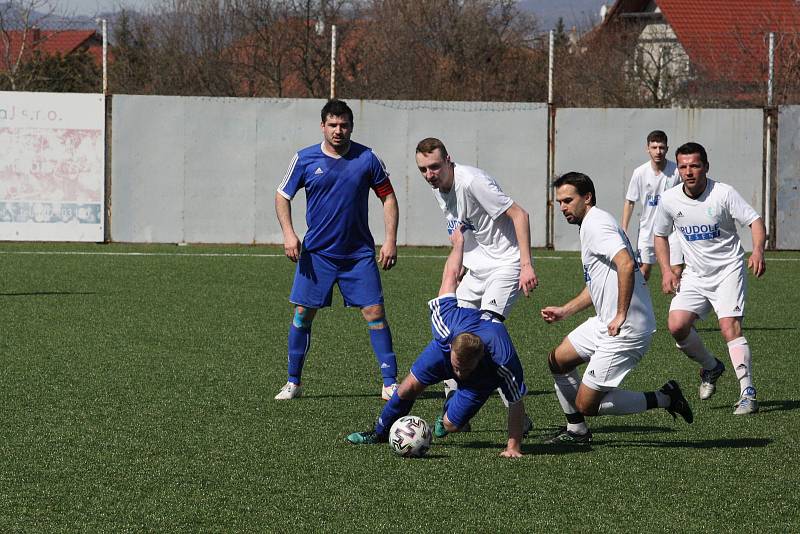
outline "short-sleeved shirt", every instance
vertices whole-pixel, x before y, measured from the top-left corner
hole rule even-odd
[[[584,278],[588,288],[598,317],[603,324],[609,324],[616,315],[618,300],[618,276],[613,259],[619,251],[626,250],[634,262],[635,268],[634,275],[633,292],[625,323],[621,329],[620,335],[628,336],[650,335],[655,331],[656,325],[650,295],[643,276],[636,263],[634,251],[626,235],[612,215],[594,206],[589,209],[580,226],[581,254],[584,271]]]
[[[640,246],[653,246],[653,228],[660,199],[663,192],[682,182],[675,163],[667,160],[663,171],[654,170],[650,161],[634,169],[626,195],[628,201],[641,203],[641,211],[639,223],[638,242]]]
[[[682,187],[673,188],[663,194],[656,223],[654,229],[655,235],[662,236],[668,235],[673,226],[678,230],[684,255],[686,266],[684,275],[712,276],[722,279],[731,273],[742,268],[744,257],[744,250],[738,235],[735,223],[738,221],[742,226],[749,226],[760,216],[733,187],[707,178],[706,190],[695,200],[685,194]]]
[[[431,300],[428,304],[431,311],[433,339],[428,349],[436,347],[440,350],[427,350],[412,364],[411,371],[421,384],[430,385],[448,379],[456,379],[461,388],[472,389],[480,391],[492,391],[498,388],[502,390],[504,398],[510,403],[518,402],[527,392],[523,379],[522,367],[510,337],[503,323],[494,320],[487,314],[478,310],[459,307],[455,294],[447,294]],[[485,353],[475,370],[463,381],[455,377],[450,359],[450,345],[454,338],[465,331],[480,337],[485,347]]]
[[[321,144],[302,149],[292,158],[287,172],[276,191],[289,201],[303,187],[307,197],[306,220],[308,229],[303,241],[303,248],[308,251],[339,259],[356,259],[375,254],[373,237],[368,226],[368,201],[370,189],[379,187],[390,178],[383,163],[370,148],[352,141],[348,152],[340,157],[334,157],[323,152]]]
[[[519,265],[519,247],[512,219],[503,215],[513,205],[513,200],[503,192],[496,180],[480,169],[455,163],[453,186],[449,192],[433,189],[433,194],[446,217],[449,233],[461,223],[471,231],[465,232],[464,255],[463,265],[469,269],[481,270],[494,268],[498,266]]]

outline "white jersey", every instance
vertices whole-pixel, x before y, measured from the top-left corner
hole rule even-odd
[[[616,268],[612,260],[620,250],[626,249],[636,265],[634,273],[634,287],[626,320],[621,330],[621,335],[629,336],[650,335],[656,330],[656,323],[648,288],[635,260],[635,255],[626,235],[613,216],[595,206],[589,209],[580,226],[581,255],[584,269],[584,277],[599,320],[606,326],[616,317],[618,300],[618,278]]]
[[[695,200],[685,194],[682,187],[671,189],[663,194],[654,231],[657,236],[667,236],[674,226],[679,232],[686,265],[685,274],[723,278],[732,272],[743,268],[744,251],[737,232],[735,221],[747,227],[761,216],[749,205],[735,189],[728,185],[708,179],[705,191]]]
[[[449,233],[461,223],[470,231],[464,233],[464,266],[472,270],[492,269],[501,266],[519,266],[520,257],[519,247],[512,218],[502,215],[513,205],[513,200],[504,193],[493,177],[478,168],[457,164],[454,168],[454,183],[450,191],[445,193],[437,189],[433,190],[434,196],[447,219]]]
[[[633,172],[626,195],[628,201],[641,203],[641,213],[639,222],[638,241],[639,248],[653,246],[653,231],[659,202],[663,192],[682,182],[675,162],[667,160],[663,171],[654,170],[650,161],[636,168]]]

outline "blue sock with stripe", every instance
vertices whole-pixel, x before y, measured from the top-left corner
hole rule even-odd
[[[384,386],[388,386],[397,382],[397,367],[396,356],[393,350],[393,345],[391,333],[388,323],[385,319],[375,321],[370,321],[368,324],[371,344],[380,368]]]
[[[296,384],[300,384],[302,371],[306,356],[310,347],[311,336],[311,332],[310,328],[298,328],[295,324],[291,324],[289,329],[288,340],[288,380]]]
[[[385,404],[377,423],[375,427],[375,432],[380,435],[387,435],[393,423],[409,413],[414,403],[414,399],[402,399],[398,394],[394,394],[389,401]]]

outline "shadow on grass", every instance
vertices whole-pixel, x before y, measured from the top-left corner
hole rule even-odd
[[[591,428],[593,435],[616,433],[639,434],[665,433],[676,432],[676,429],[671,427],[662,427],[638,425],[610,425],[596,428]]]
[[[0,297],[7,297],[30,296],[52,296],[75,295],[94,295],[98,292],[65,291],[41,291],[39,292],[18,292],[0,293]]]
[[[766,447],[774,441],[768,438],[737,438],[735,439],[688,440],[684,441],[660,441],[654,440],[632,441],[625,440],[619,441],[610,441],[603,444],[604,447],[648,447],[698,449],[730,449],[747,448]]]
[[[379,396],[369,393],[364,393],[360,394],[356,393],[334,394],[324,395],[309,395],[304,393],[303,398],[314,399],[337,398],[360,398],[377,397]],[[417,397],[416,401],[435,399],[438,399],[444,401],[444,395],[442,390],[433,389],[429,389],[424,391]],[[537,390],[535,391],[528,391],[526,395],[531,396],[551,395],[554,392],[550,390]]]
[[[788,411],[800,409],[800,401],[796,400],[774,400],[770,401],[758,401],[759,407],[759,412]],[[732,410],[732,405],[723,404],[711,407],[712,410]]]
[[[745,325],[743,328],[746,334],[746,331],[792,331],[799,329],[796,327],[767,327],[749,326]],[[708,327],[704,328],[695,328],[699,332],[718,332],[720,331],[719,327]]]
[[[558,445],[551,445],[540,443],[523,443],[521,448],[523,453],[527,455],[560,455],[590,452],[592,447],[582,446]],[[471,441],[462,443],[449,443],[448,445],[452,447],[458,447],[468,449],[492,449],[497,450],[498,457],[505,445],[505,441],[500,442],[496,441]]]

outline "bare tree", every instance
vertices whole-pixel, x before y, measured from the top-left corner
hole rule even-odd
[[[412,3],[399,0],[373,0],[364,11],[362,25],[358,32],[360,46],[351,48],[345,56],[349,90],[360,96],[399,98],[469,100],[514,100],[535,99],[544,95],[544,86],[540,83],[546,67],[541,50],[535,47],[535,19],[520,12],[515,2],[508,0],[430,0]]]
[[[54,0],[8,0],[0,6],[0,67],[1,75],[10,90],[24,90],[30,81],[21,75],[29,71],[20,69],[25,61],[31,58],[36,47],[48,38],[52,32],[42,32],[41,28],[48,26],[49,21],[54,18],[56,11],[56,5]]]

